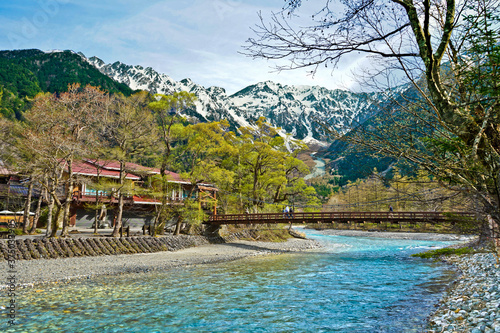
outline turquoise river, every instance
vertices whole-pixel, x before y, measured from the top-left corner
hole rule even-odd
[[[447,246],[450,242],[439,242],[334,236],[323,235],[315,231],[307,231],[308,236],[324,243],[324,248],[312,252],[253,257],[225,263],[186,267],[159,273],[146,273],[103,277],[82,281],[21,290],[17,297],[19,309],[15,328],[7,328],[5,319],[1,324],[0,331],[5,332],[364,332],[422,332],[426,320],[454,275],[450,268],[443,264],[411,257],[410,254],[436,247]]]

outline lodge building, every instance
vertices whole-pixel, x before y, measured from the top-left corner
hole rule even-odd
[[[108,227],[113,227],[118,209],[118,195],[117,191],[120,187],[120,161],[84,159],[73,162],[72,167],[73,175],[76,180],[73,190],[70,211],[70,227],[92,228],[96,218],[96,213],[101,215],[104,208]],[[155,177],[160,175],[160,169],[147,167],[134,163],[126,162],[125,167],[126,173],[124,187],[120,190],[125,194],[122,220],[124,227],[139,228],[153,223],[156,209],[161,203],[161,197],[152,195],[150,190],[155,188]],[[212,184],[203,183],[193,184],[176,173],[167,171],[169,193],[166,204],[173,205],[181,205],[191,192],[191,198],[199,201],[201,209],[210,210],[209,213],[216,214],[216,196],[218,189]],[[1,178],[4,184],[0,184],[0,198],[5,201],[15,193],[17,198],[26,197],[27,193],[26,187],[18,182],[18,175],[8,171],[4,166],[0,165]],[[65,200],[65,185],[58,190],[59,199]],[[66,166],[64,178],[68,179],[69,174]],[[40,190],[35,191],[38,198]],[[10,194],[6,197],[8,189]]]

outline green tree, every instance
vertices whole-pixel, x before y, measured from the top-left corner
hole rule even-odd
[[[229,127],[229,123],[223,120],[219,122],[203,123],[193,124],[185,127],[183,135],[184,144],[179,147],[178,154],[178,159],[184,167],[183,178],[191,182],[191,192],[187,194],[187,200],[185,200],[185,208],[189,209],[190,205],[189,202],[200,184],[207,183],[216,185],[221,189],[228,189],[234,180],[234,172],[227,168],[227,160],[233,157],[236,151],[234,147],[227,141],[226,136]],[[195,213],[190,212],[191,217],[195,217],[192,221],[197,224],[200,220]],[[175,232],[177,234],[180,230],[180,221],[178,221]],[[201,204],[196,209],[201,212]],[[197,200],[201,200],[200,196]]]
[[[149,103],[149,108],[153,111],[158,129],[157,134],[159,144],[155,145],[155,159],[160,168],[160,179],[156,179],[155,182],[160,191],[155,191],[156,195],[161,200],[161,205],[156,207],[157,210],[154,225],[154,234],[159,230],[163,233],[165,222],[175,213],[171,202],[169,202],[169,194],[172,190],[172,183],[168,172],[173,168],[172,155],[175,143],[178,141],[184,128],[184,124],[185,120],[181,114],[185,109],[193,106],[197,97],[192,93],[182,91],[169,95],[158,94],[154,96],[156,100]]]
[[[169,95],[158,94],[154,96],[156,100],[149,103],[149,107],[153,110],[156,122],[159,130],[158,133],[161,145],[157,146],[157,155],[162,175],[172,167],[170,160],[174,143],[178,140],[179,132],[182,128],[184,119],[181,112],[188,108],[193,106],[196,99],[196,96],[192,93],[182,91]]]
[[[239,179],[237,191],[250,202],[251,209],[264,209],[265,203],[280,204],[288,203],[292,200],[310,196],[315,194],[315,190],[307,186],[302,177],[309,173],[307,166],[301,161],[296,158],[297,154],[306,147],[301,142],[293,140],[286,140],[278,134],[278,129],[272,127],[262,116],[256,123],[255,127],[243,127],[239,129],[241,136],[235,140],[238,147],[237,173]]]

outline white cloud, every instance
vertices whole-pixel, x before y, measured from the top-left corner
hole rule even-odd
[[[82,52],[88,56],[98,56],[106,62],[120,61],[132,65],[140,65],[153,68],[178,80],[188,77],[197,83],[206,86],[218,85],[233,93],[248,85],[267,80],[271,80],[285,84],[296,84],[317,85],[331,88],[352,86],[352,81],[348,76],[351,69],[357,66],[358,60],[354,58],[344,62],[332,74],[331,69],[321,68],[314,77],[309,76],[306,69],[270,73],[276,63],[263,60],[255,60],[238,53],[245,42],[253,34],[250,27],[258,23],[257,12],[261,10],[263,14],[280,10],[284,0],[263,1],[199,0],[192,2],[155,1],[151,2],[127,1],[88,1],[84,3],[75,1],[64,0],[65,4],[61,4],[60,11],[43,28],[38,30],[36,37],[26,41],[19,47],[26,48],[38,47],[44,49],[71,49]],[[2,29],[19,29],[23,16],[16,19],[6,20],[8,27]]]

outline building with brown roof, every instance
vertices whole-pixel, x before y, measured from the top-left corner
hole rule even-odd
[[[95,160],[87,159],[73,163],[73,173],[77,180],[73,195],[72,201],[70,225],[85,228],[91,228],[96,218],[96,213],[99,214],[104,204],[109,225],[112,226],[114,222],[114,216],[117,210],[118,202],[117,190],[120,186],[120,165],[119,161]],[[139,227],[152,224],[156,205],[161,205],[160,198],[150,194],[154,191],[154,176],[161,174],[159,169],[142,166],[134,163],[126,163],[125,168],[126,172],[125,179],[126,184],[122,190],[125,194],[125,200],[123,218],[124,226]],[[179,204],[188,197],[189,193],[200,201],[200,206],[207,206],[208,201],[215,202],[217,189],[213,184],[193,184],[176,173],[167,170],[168,181],[170,190],[167,203],[172,205]]]

